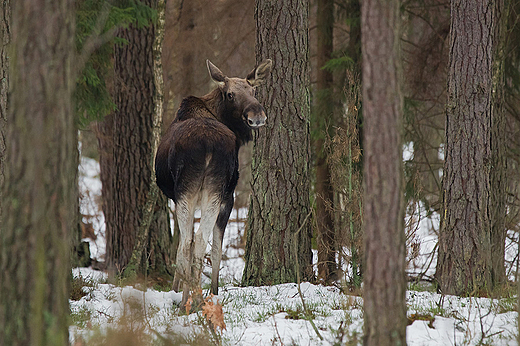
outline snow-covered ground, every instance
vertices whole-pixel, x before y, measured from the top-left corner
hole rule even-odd
[[[337,288],[301,283],[301,296],[297,284],[285,284],[267,287],[237,287],[244,266],[243,251],[236,246],[238,235],[243,233],[246,210],[235,210],[231,216],[224,241],[225,258],[220,279],[224,286],[212,301],[222,306],[222,315],[226,326],[224,330],[212,328],[202,311],[188,315],[178,313],[181,294],[173,292],[160,292],[153,289],[140,287],[122,287],[106,283],[106,274],[86,268],[74,268],[74,275],[90,283],[82,289],[87,294],[78,301],[71,301],[72,323],[70,330],[71,344],[84,345],[116,331],[126,335],[150,345],[154,340],[158,344],[195,343],[202,345],[218,340],[225,345],[305,345],[362,344],[363,323],[362,298],[343,294]],[[517,326],[516,297],[495,300],[484,298],[464,298],[444,296],[421,289],[417,286],[407,292],[408,315],[411,323],[407,328],[407,345],[516,345]],[[94,160],[82,158],[80,169],[80,183],[83,199],[81,205],[84,221],[92,224],[97,239],[89,240],[93,257],[103,261],[104,247],[104,221],[99,207],[100,185],[98,176],[99,168]],[[435,269],[434,247],[437,239],[434,230],[438,228],[438,216],[427,217],[418,204],[416,237],[419,245],[418,256],[409,264],[408,273],[423,273],[430,277]],[[507,250],[511,258],[517,254],[517,248],[510,243]],[[312,324],[306,317],[310,313]]]
[[[173,341],[182,338],[188,343],[205,335],[208,340],[220,339],[224,345],[309,345],[355,344],[361,344],[363,323],[362,298],[341,294],[337,288],[320,286],[305,282],[300,285],[306,307],[312,314],[312,320],[318,330],[318,334],[306,318],[296,283],[259,287],[237,287],[230,285],[221,288],[217,300],[222,305],[225,330],[217,329],[216,338],[210,331],[210,326],[201,311],[187,316],[179,313],[178,307],[182,294],[173,292],[160,292],[153,289],[144,290],[127,286],[120,287],[104,283],[96,283],[91,287],[85,287],[86,295],[78,301],[70,301],[74,324],[69,328],[72,343],[102,335],[112,330],[122,330],[126,333],[149,335],[150,342],[159,335]],[[408,316],[414,322],[407,327],[407,345],[516,345],[516,312],[512,310],[516,301],[512,299],[495,300],[483,298],[464,298],[445,296],[429,292],[407,291]],[[99,273],[87,268],[78,268],[74,270],[74,276],[81,276],[85,279],[99,277]]]

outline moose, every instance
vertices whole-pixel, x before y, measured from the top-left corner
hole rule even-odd
[[[206,63],[209,74],[217,86],[213,91],[201,97],[188,96],[182,100],[175,118],[164,135],[158,147],[155,164],[157,185],[163,193],[175,203],[180,235],[173,289],[178,292],[181,281],[183,290],[182,307],[187,303],[190,286],[199,281],[201,277],[205,251],[212,232],[211,261],[212,265],[211,282],[211,292],[218,295],[218,279],[222,254],[222,244],[223,236],[234,202],[233,194],[239,177],[238,151],[240,147],[252,139],[252,131],[266,124],[266,111],[255,97],[255,88],[263,83],[271,72],[272,61],[269,58],[250,72],[245,79],[227,77],[213,64],[207,59]],[[201,213],[199,229],[194,234],[194,213],[198,208]]]

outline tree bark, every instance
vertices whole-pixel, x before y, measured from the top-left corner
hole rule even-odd
[[[105,220],[105,235],[107,235],[107,229],[114,229],[113,221],[115,217],[111,214],[114,210],[113,201],[111,197],[111,191],[113,172],[113,149],[114,145],[113,132],[113,128],[114,122],[113,118],[114,114],[110,113],[101,121],[92,124],[92,129],[96,136],[98,143],[98,147],[100,171],[100,178],[102,186],[101,193],[102,198],[101,205]],[[107,261],[105,256],[105,265]]]
[[[121,30],[118,36],[126,40],[128,44],[116,46],[114,52],[114,97],[117,109],[113,117],[112,132],[113,138],[111,175],[108,199],[105,206],[109,211],[105,216],[107,220],[106,224],[107,250],[107,267],[110,273],[122,272],[130,261],[140,225],[143,221],[145,207],[152,181],[154,146],[154,119],[157,109],[154,102],[158,89],[154,75],[154,57],[155,25],[139,28],[132,25],[127,29]],[[169,227],[169,217],[165,199],[161,198],[155,203],[148,236],[146,249],[142,254],[138,273],[145,273],[147,268],[150,273],[169,275],[168,270],[171,264],[172,239]],[[157,0],[148,0],[143,3],[157,10]]]
[[[5,175],[3,198],[2,230],[0,234],[0,340],[7,345],[68,345],[68,287],[70,272],[70,235],[76,213],[77,141],[77,130],[74,123],[71,95],[74,82],[72,59],[74,51],[74,2],[69,0],[44,1],[40,0],[17,0],[12,4],[12,52],[10,81],[12,89],[7,121]]]
[[[332,58],[333,46],[334,2],[330,0],[318,0],[317,7],[317,80],[316,89],[315,120],[316,138],[314,142],[316,157],[316,209],[318,264],[318,279],[325,283],[330,283],[336,277],[336,262],[335,258],[336,250],[333,218],[334,200],[334,192],[331,183],[331,176],[330,169],[327,159],[328,155],[325,146],[325,139],[333,124],[333,109],[332,94],[333,80],[332,73],[322,67]]]
[[[403,103],[400,80],[399,33],[399,1],[375,0],[367,0],[362,3],[361,19],[362,41],[362,50],[364,137],[364,228],[365,268],[363,297],[364,301],[364,345],[406,345],[406,305],[405,254],[404,211],[401,128]]]
[[[498,218],[504,218],[504,201],[498,194],[505,196],[503,176],[503,150],[499,132],[503,130],[502,92],[503,78],[495,73],[499,62],[496,58],[498,39],[495,29],[500,13],[500,4],[489,5],[476,0],[470,1],[453,1],[451,5],[451,22],[450,55],[448,82],[448,100],[446,110],[446,139],[443,184],[444,209],[441,216],[441,227],[439,241],[439,251],[436,276],[441,290],[444,294],[467,295],[473,294],[488,295],[493,288],[496,279],[503,278],[504,244],[504,223]],[[500,259],[493,264],[494,252]]]
[[[10,42],[10,25],[11,9],[10,0],[5,0],[0,13],[0,82],[0,216],[2,212],[2,186],[4,182],[4,168],[5,148],[6,144],[5,139],[5,129],[7,121],[9,82],[9,67],[8,46]]]
[[[505,0],[494,0],[495,10],[494,38],[493,55],[492,115],[491,134],[492,166],[490,179],[491,189],[491,198],[490,217],[491,221],[492,275],[493,288],[497,288],[507,282],[504,263],[505,257],[505,241],[507,233],[506,223],[508,186],[506,156],[506,131],[505,100],[504,95],[505,81],[504,66],[505,62],[507,23],[505,4]]]
[[[309,199],[310,182],[309,175],[310,148],[309,141],[309,117],[310,113],[309,94],[308,41],[308,2],[291,0],[275,1],[257,0],[255,14],[257,29],[256,56],[258,62],[268,58],[272,59],[274,64],[271,78],[264,87],[259,88],[259,99],[266,109],[268,118],[266,127],[260,130],[255,137],[252,167],[252,196],[248,217],[245,259],[246,263],[242,280],[242,285],[266,285],[297,281],[297,268],[302,280],[311,280],[313,276],[311,264],[311,225],[307,217],[311,211]]]

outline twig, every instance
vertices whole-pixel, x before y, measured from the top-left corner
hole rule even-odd
[[[284,346],[284,344],[282,340],[278,330],[276,321],[274,313],[272,316],[273,318],[275,330],[281,345]]]
[[[303,308],[305,312],[305,317],[310,323],[320,340],[324,340],[311,317],[310,313],[306,306],[301,290],[300,281],[300,274],[299,261],[297,247],[297,237],[300,232],[303,228],[307,222],[309,218],[312,213],[313,209],[311,209],[305,218],[302,224],[298,230],[294,234],[293,246],[294,250],[294,254],[296,258],[296,266],[297,286],[298,292],[301,299]]]

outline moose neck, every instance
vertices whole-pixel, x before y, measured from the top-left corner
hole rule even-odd
[[[217,120],[221,122],[229,128],[235,135],[240,146],[249,142],[252,138],[252,130],[245,122],[242,116],[242,110],[240,110],[227,106],[224,101],[224,97],[220,89],[216,88],[211,92],[201,97],[209,111],[215,116]]]

